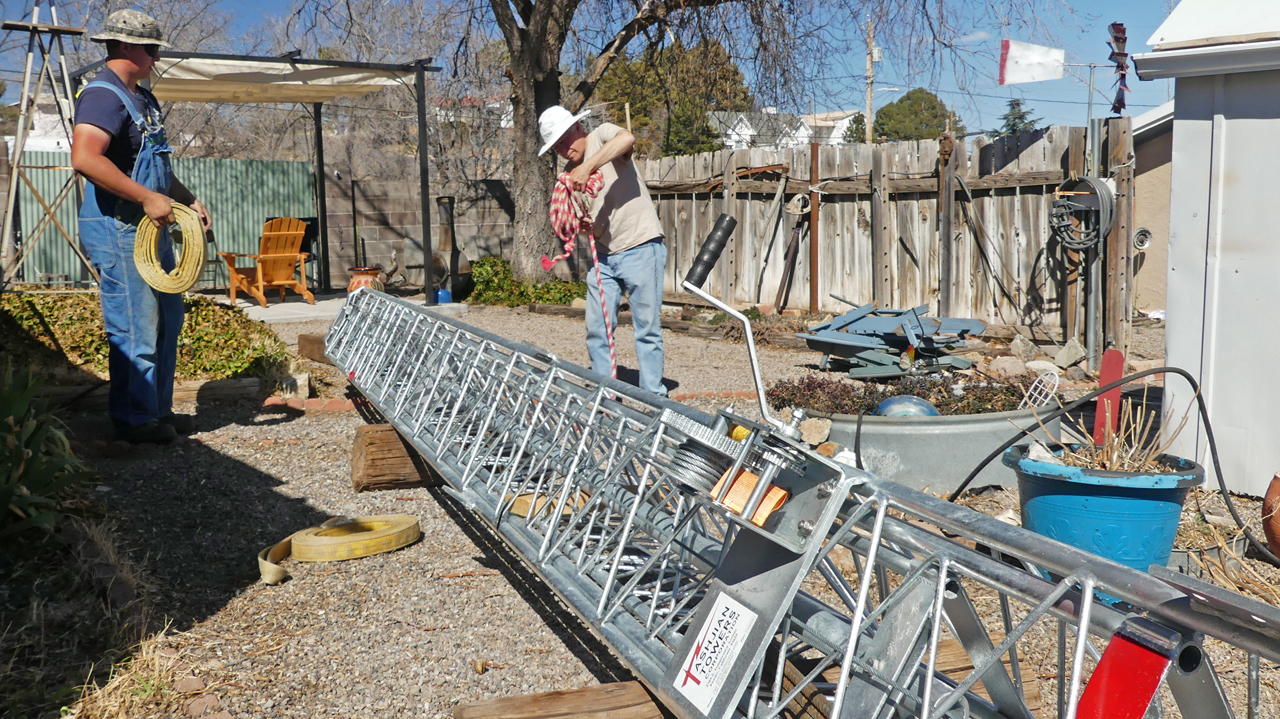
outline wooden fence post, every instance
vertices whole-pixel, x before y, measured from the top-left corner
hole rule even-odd
[[[819,310],[819,236],[820,194],[813,189],[819,181],[819,145],[815,142],[810,142],[810,228],[810,278],[809,285],[810,289],[809,310],[811,314],[817,314]]]
[[[1082,315],[1080,307],[1081,256],[1079,251],[1062,248],[1065,264],[1065,289],[1063,305],[1064,342],[1068,339],[1075,339],[1083,345],[1083,340],[1079,326],[1079,320]],[[1063,170],[1069,178],[1076,178],[1085,176],[1086,128],[1072,127],[1069,134],[1068,151]]]
[[[1131,235],[1134,199],[1134,156],[1130,117],[1122,117],[1108,120],[1106,162],[1116,186],[1114,223],[1106,240],[1104,312],[1104,345],[1118,349],[1127,356],[1131,322],[1131,296],[1132,246]]]
[[[952,292],[952,242],[953,236],[952,225],[955,203],[955,176],[956,162],[952,159],[956,144],[950,133],[944,133],[940,141],[939,150],[939,199],[937,211],[939,248],[938,257],[938,293],[937,316],[942,317],[950,316]]]
[[[886,169],[887,158],[885,145],[877,145],[872,148],[871,195],[871,225],[873,300],[879,308],[888,308],[892,299],[891,274],[890,264],[892,260],[891,246],[890,215]]]

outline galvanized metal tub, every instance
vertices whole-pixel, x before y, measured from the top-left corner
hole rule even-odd
[[[863,416],[861,450],[865,467],[879,476],[919,490],[927,490],[934,493],[950,493],[988,455],[1014,436],[1019,428],[1036,428],[1032,436],[1056,445],[1060,438],[1060,423],[1057,418],[1045,423],[1044,418],[1055,410],[1056,406],[1033,411],[1029,409],[984,414],[929,417],[895,417]],[[829,418],[832,422],[830,440],[853,450],[858,419],[857,415],[831,414],[810,411],[808,416]],[[1017,479],[1013,471],[1001,463],[998,457],[985,467],[970,486],[974,488],[991,485],[1015,487]],[[1044,430],[1036,426],[1043,421]]]

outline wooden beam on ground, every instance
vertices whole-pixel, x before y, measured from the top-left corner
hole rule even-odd
[[[325,356],[324,349],[324,336],[316,334],[300,334],[298,337],[298,354],[301,356],[316,362],[330,365],[334,364]]]
[[[205,402],[216,399],[234,399],[254,397],[264,394],[261,380],[257,378],[241,378],[237,379],[179,382],[174,384],[173,403]],[[88,409],[107,407],[109,383],[105,382],[100,385],[59,386],[43,388],[37,393],[57,404],[69,402],[67,406]]]
[[[974,337],[986,340],[994,339],[999,340],[1011,340],[1016,336],[1020,335],[1027,339],[1034,341],[1042,341],[1047,339],[1056,342],[1063,342],[1063,329],[1059,327],[1052,327],[1006,324],[988,323],[983,332],[979,333]]]
[[[400,435],[390,423],[357,427],[355,436],[351,468],[351,479],[353,488],[356,492],[442,485],[443,480]]]
[[[454,719],[662,719],[667,716],[659,705],[638,681],[602,685],[580,689],[497,699],[456,706],[454,713]]]

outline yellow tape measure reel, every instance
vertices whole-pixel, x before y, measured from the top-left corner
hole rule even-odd
[[[134,259],[139,273],[147,284],[160,292],[179,293],[189,290],[196,284],[204,268],[206,257],[206,245],[203,225],[197,213],[187,206],[174,202],[172,208],[178,228],[178,233],[171,232],[171,237],[180,238],[181,252],[174,270],[165,272],[159,260],[159,242],[161,234],[149,218],[144,217],[139,224],[135,238]]]

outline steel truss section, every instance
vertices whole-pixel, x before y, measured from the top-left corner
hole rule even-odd
[[[771,427],[723,413],[714,417],[562,361],[540,349],[492,335],[410,303],[363,288],[353,293],[326,337],[326,353],[354,384],[445,478],[449,494],[484,519],[633,670],[675,715],[687,719],[710,717],[1008,717],[1075,717],[1088,676],[1114,635],[1158,637],[1166,668],[1161,681],[1184,718],[1257,716],[1258,658],[1280,662],[1280,611],[1218,588],[1180,587],[820,456]],[[1247,705],[1232,706],[1204,647],[1208,635],[1247,657],[1252,667]],[[758,512],[768,492],[786,491],[784,503],[765,518]],[[747,482],[735,506],[727,476]],[[750,430],[741,442],[727,438],[730,423]]]

